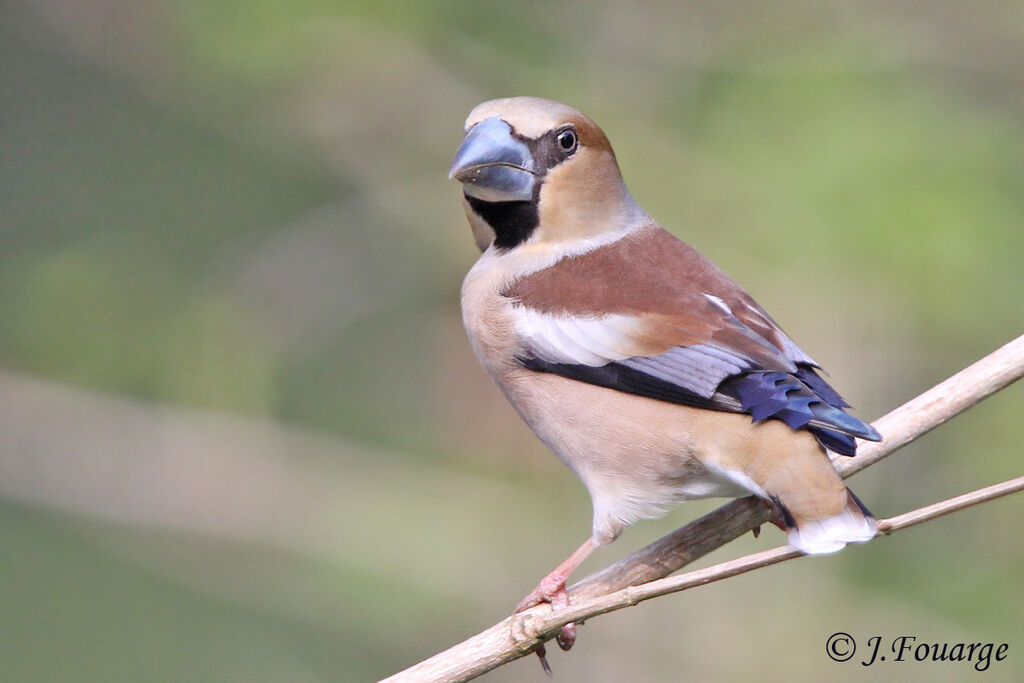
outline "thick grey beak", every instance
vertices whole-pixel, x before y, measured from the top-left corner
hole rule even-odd
[[[513,137],[511,127],[499,118],[492,117],[478,123],[468,133],[456,153],[450,169],[449,178],[454,178],[463,183],[465,194],[484,201],[493,202],[528,201],[532,199],[535,180],[533,156],[525,143]]]

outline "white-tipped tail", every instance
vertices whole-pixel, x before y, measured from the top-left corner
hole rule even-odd
[[[799,520],[797,525],[788,529],[788,541],[790,545],[808,554],[823,554],[835,552],[842,549],[847,543],[864,542],[872,539],[877,533],[876,521],[849,489],[847,506],[839,514],[829,518],[818,520]]]

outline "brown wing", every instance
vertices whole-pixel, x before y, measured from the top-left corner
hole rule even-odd
[[[691,354],[695,363],[706,364],[716,356],[722,356],[724,377],[740,368],[794,372],[796,362],[814,364],[751,297],[707,258],[671,234],[654,224],[618,241],[579,256],[571,257],[514,282],[503,292],[523,307],[525,317],[531,318],[527,337],[576,338],[589,349],[589,335],[609,344],[618,354],[608,354],[606,362],[632,356],[636,362],[672,351],[677,361]],[[572,362],[572,353],[565,353],[559,362]],[[542,327],[555,328],[547,334]]]

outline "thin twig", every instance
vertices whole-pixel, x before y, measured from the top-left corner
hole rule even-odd
[[[913,526],[943,516],[947,514],[989,501],[1006,495],[1024,490],[1024,476],[984,488],[883,520],[878,521],[879,535],[887,535],[895,531]]]
[[[735,500],[655,542],[572,587],[570,607],[554,614],[546,604],[513,616],[451,648],[389,678],[385,681],[466,681],[531,652],[537,645],[553,636],[559,626],[571,620],[579,621],[653,597],[645,595],[652,582],[694,581],[699,585],[802,555],[791,548],[778,548],[715,566],[728,573],[716,578],[706,578],[710,568],[667,579],[663,577],[767,521],[767,508],[753,498]],[[1024,336],[1021,336],[873,423],[886,438],[879,444],[861,444],[858,456],[836,464],[844,478],[871,465],[973,405],[1024,376]],[[880,522],[886,533],[1018,490],[1022,480],[1008,482]],[[602,605],[597,611],[580,611],[587,605]],[[609,607],[617,594],[624,603]],[[748,566],[750,558],[758,558],[760,565]]]
[[[705,568],[631,587],[603,596],[573,603],[567,608],[554,611],[533,621],[531,628],[538,629],[539,634],[553,633],[564,624],[624,608],[652,598],[715,582],[760,568],[804,556],[803,552],[784,546],[752,554]],[[886,519],[878,520],[878,535],[888,535],[907,528],[981,503],[1024,490],[1024,476],[1022,476]]]

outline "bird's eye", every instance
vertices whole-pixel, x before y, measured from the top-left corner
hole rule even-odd
[[[556,140],[559,147],[563,152],[568,154],[574,152],[578,144],[578,139],[575,131],[571,129],[565,129],[557,134]]]

